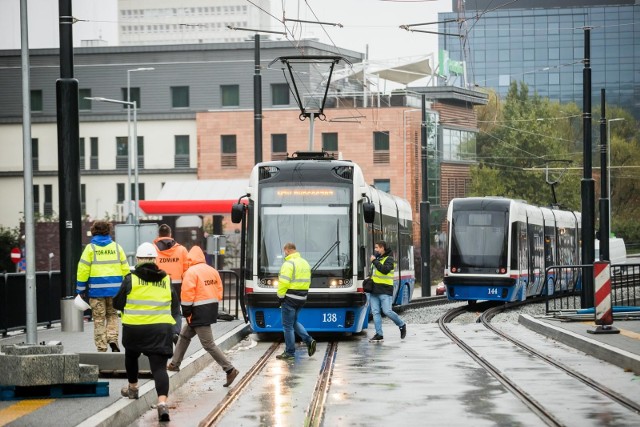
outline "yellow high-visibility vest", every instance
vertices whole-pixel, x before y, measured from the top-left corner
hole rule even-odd
[[[394,269],[391,269],[386,275],[377,270],[374,264],[373,266],[373,272],[371,277],[374,283],[385,285],[393,286]],[[384,265],[384,263],[388,257],[384,257],[380,259],[380,263]],[[394,267],[395,269],[395,262]]]
[[[132,290],[127,296],[126,304],[122,316],[122,323],[130,325],[167,324],[175,324],[175,321],[171,314],[171,280],[169,276],[165,276],[160,282],[148,282],[142,281],[137,275],[131,274]]]

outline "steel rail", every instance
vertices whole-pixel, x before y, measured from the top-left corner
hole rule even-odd
[[[306,413],[304,427],[320,427],[324,414],[324,410],[334,368],[338,345],[338,342],[330,342],[327,348],[321,368],[319,377],[315,387],[311,401]]]

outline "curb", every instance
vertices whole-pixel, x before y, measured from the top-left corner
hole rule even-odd
[[[547,337],[563,343],[592,356],[619,367],[627,371],[633,371],[635,374],[640,375],[640,356],[581,335],[539,320],[527,314],[521,314],[518,320],[520,324],[538,333]]]
[[[106,408],[81,422],[78,427],[107,427],[115,425],[129,425],[146,412],[157,403],[154,381],[150,380],[139,387],[139,399],[135,400],[122,398]],[[214,361],[203,348],[184,360],[179,372],[169,372],[170,386],[171,392],[184,384],[197,373]],[[250,324],[241,324],[215,340],[217,346],[224,351],[234,346],[250,333]],[[121,390],[112,391],[119,394]]]

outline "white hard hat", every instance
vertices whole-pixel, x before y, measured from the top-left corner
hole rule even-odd
[[[137,249],[136,253],[136,257],[141,258],[157,258],[157,250],[155,246],[151,243],[147,242],[143,242]]]
[[[83,298],[79,295],[77,295],[74,300],[74,305],[78,310],[83,311],[84,311],[90,308],[89,304],[86,303]]]

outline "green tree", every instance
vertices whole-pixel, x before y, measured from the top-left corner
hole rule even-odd
[[[15,272],[15,264],[12,262],[10,254],[12,248],[19,247],[19,233],[18,228],[7,228],[0,226],[0,272]]]
[[[472,168],[472,195],[482,196],[493,195],[521,199],[537,205],[548,205],[554,202],[550,185],[546,183],[545,167],[556,168],[549,176],[549,181],[558,181],[555,188],[558,204],[577,210],[580,205],[580,174],[570,170],[569,165],[576,165],[579,154],[577,148],[580,143],[579,135],[576,131],[575,118],[581,116],[575,104],[559,105],[535,94],[530,96],[527,84],[512,82],[504,103],[490,101],[487,106],[479,108],[480,129],[477,141],[478,164]]]

